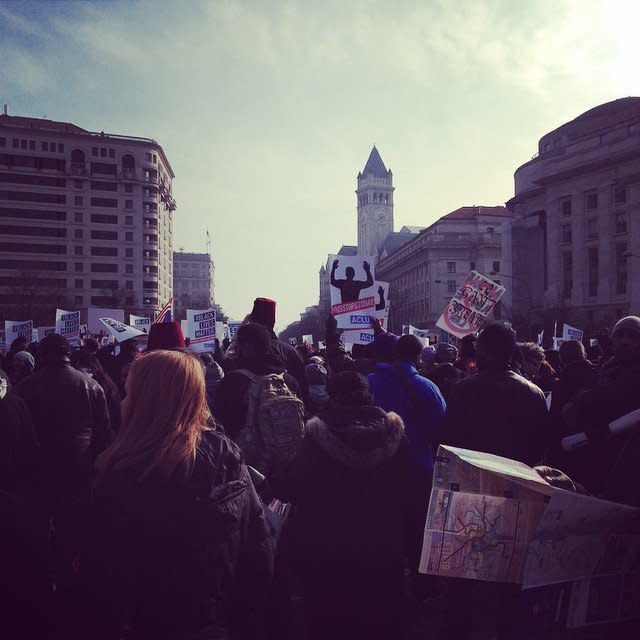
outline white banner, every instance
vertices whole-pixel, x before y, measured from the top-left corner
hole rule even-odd
[[[375,335],[373,329],[354,329],[343,331],[342,336],[343,343],[356,344],[369,344],[373,342],[375,338]]]
[[[577,340],[582,342],[584,334],[582,330],[573,327],[565,323],[563,325],[563,333],[562,337],[563,341],[572,340]]]
[[[133,314],[129,314],[130,325],[140,330],[144,333],[149,333],[151,325],[151,318],[149,317],[138,316]]]
[[[375,283],[373,268],[376,259],[372,256],[346,256],[330,255],[328,260],[331,264],[330,283],[331,313],[336,319],[339,328],[348,329],[370,327],[370,316],[374,315],[377,302]]]
[[[216,317],[214,309],[202,310],[191,310],[187,309],[186,313],[187,317],[188,329],[191,350],[197,353],[208,352],[212,352],[215,350],[216,326]]]
[[[111,336],[119,343],[129,339],[137,337],[145,334],[140,330],[125,324],[124,323],[109,317],[105,317],[99,319],[102,324],[108,331]]]
[[[45,327],[39,327],[37,328],[38,336],[38,341],[42,341],[46,336],[56,333],[55,328],[55,326],[49,326]]]
[[[32,341],[32,334],[33,324],[32,320],[24,321],[13,321],[5,320],[5,342],[8,348],[10,348],[14,340],[20,337],[25,337],[29,343]]]
[[[78,345],[80,338],[80,311],[67,311],[60,309],[56,309],[56,318],[55,322],[56,332],[66,338],[71,345]]]
[[[93,334],[99,334],[104,331],[104,327],[100,320],[102,318],[109,318],[119,322],[124,323],[124,310],[120,309],[100,308],[88,308],[87,313],[88,318],[87,323],[89,332]]]

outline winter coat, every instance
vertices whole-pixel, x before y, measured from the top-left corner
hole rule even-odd
[[[303,583],[307,621],[313,638],[366,638],[400,637],[403,622],[402,599],[404,528],[410,484],[408,449],[401,417],[372,406],[337,407],[331,403],[321,417],[312,418],[307,424],[301,448],[285,474],[272,480],[272,486],[277,496],[295,505],[292,538]]]
[[[273,559],[264,513],[237,446],[220,433],[209,431],[202,434],[192,471],[187,478],[164,480],[157,475],[139,480],[150,459],[149,453],[120,464],[99,477],[95,489],[88,543],[80,558],[81,578],[86,600],[86,637],[118,639],[124,626],[132,627],[131,639],[178,640],[184,639],[261,638],[262,607],[272,577]]]
[[[452,389],[456,382],[463,378],[465,374],[453,364],[448,362],[439,364],[429,373],[429,379],[436,384],[446,402],[450,396]]]
[[[430,380],[418,374],[416,368],[408,362],[399,362],[394,365],[383,363],[377,363],[374,373],[368,375],[369,387],[376,404],[386,411],[393,411],[401,416],[405,426],[406,435],[409,443],[413,471],[426,473],[430,478],[433,468],[433,449],[441,440],[446,405],[445,401],[436,385]],[[414,392],[413,399],[407,389],[408,381]],[[420,410],[415,406],[419,403]]]
[[[91,471],[94,459],[108,444],[111,438],[109,414],[103,389],[91,376],[75,369],[65,357],[58,361],[46,364],[16,387],[16,391],[25,401],[32,416],[36,433],[41,446],[43,461],[41,472],[46,489],[53,495],[79,491],[83,494],[88,491]]]
[[[563,408],[580,393],[594,388],[596,379],[596,371],[594,365],[586,359],[572,363],[562,368],[559,374],[559,378],[553,387],[550,413],[555,437],[563,437],[575,432],[566,423],[563,418]]]
[[[542,459],[550,440],[548,415],[544,393],[538,387],[521,376],[507,369],[482,369],[475,375],[460,381],[454,386],[447,408],[443,443],[497,455],[521,461],[530,465],[536,464]]]

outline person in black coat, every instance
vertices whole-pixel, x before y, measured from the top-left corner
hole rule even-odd
[[[409,451],[401,417],[374,406],[366,379],[353,371],[344,371],[329,378],[327,388],[330,398],[325,410],[307,423],[305,436],[297,456],[284,474],[271,479],[275,494],[295,505],[296,510],[292,524],[295,556],[301,575],[304,591],[306,621],[310,639],[354,639],[402,638],[406,620],[403,599],[403,573],[405,549],[404,524],[408,509],[409,482]]]

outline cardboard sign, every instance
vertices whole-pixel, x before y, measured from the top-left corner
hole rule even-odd
[[[88,308],[87,313],[87,324],[89,332],[96,335],[101,333],[104,328],[100,320],[102,318],[109,318],[119,322],[124,323],[124,310],[120,309],[100,308]]]
[[[362,328],[365,317],[373,315],[376,307],[376,291],[373,267],[376,259],[372,256],[345,256],[330,255],[328,260],[331,264],[330,281],[331,314],[336,318],[339,329]]]
[[[5,320],[5,342],[8,348],[10,348],[14,340],[20,337],[25,337],[28,343],[32,341],[32,336],[33,324],[32,320],[24,321],[13,321]]]
[[[562,337],[563,341],[572,340],[576,340],[582,342],[584,334],[585,333],[581,330],[573,327],[565,323],[563,325],[563,333]]]
[[[445,309],[435,325],[441,329],[458,338],[475,333],[481,328],[491,310],[506,291],[504,287],[475,271],[471,271]]]
[[[215,350],[216,326],[216,313],[214,309],[202,310],[190,310],[188,309],[186,313],[187,317],[188,331],[190,339],[190,347],[195,353],[212,352]]]
[[[66,338],[71,345],[78,345],[80,338],[80,311],[75,311],[71,312],[60,309],[56,309],[56,319],[55,323],[57,333]]]
[[[129,339],[139,337],[137,336],[146,335],[140,330],[125,324],[124,323],[108,317],[98,319],[106,327],[112,337],[119,343]]]
[[[151,318],[149,317],[138,316],[133,314],[129,314],[130,325],[140,330],[144,333],[149,333],[151,326]]]

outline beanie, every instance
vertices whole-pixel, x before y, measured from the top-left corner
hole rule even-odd
[[[399,339],[397,335],[389,332],[383,332],[376,335],[372,344],[373,353],[376,360],[380,362],[392,362],[395,356],[395,348]]]
[[[640,317],[631,315],[623,318],[618,321],[615,325],[612,332],[612,336],[615,337],[615,334],[620,330],[626,330],[635,333],[640,339]]]
[[[448,343],[439,343],[436,348],[435,360],[437,364],[444,363],[452,363],[456,361],[457,357],[457,349],[455,346]]]
[[[429,346],[424,347],[421,353],[420,357],[423,364],[427,366],[432,365],[435,359],[436,348],[431,345],[427,345]]]
[[[275,325],[276,301],[266,298],[256,298],[253,305],[253,309],[251,313],[251,321],[258,323],[271,329]]]
[[[152,324],[149,334],[148,343],[148,351],[164,349],[168,350],[179,349],[184,349],[186,346],[180,323],[178,322],[166,322],[160,323]]]
[[[14,360],[20,360],[26,362],[33,368],[35,368],[35,361],[34,356],[30,353],[26,351],[19,351],[13,356]]]

